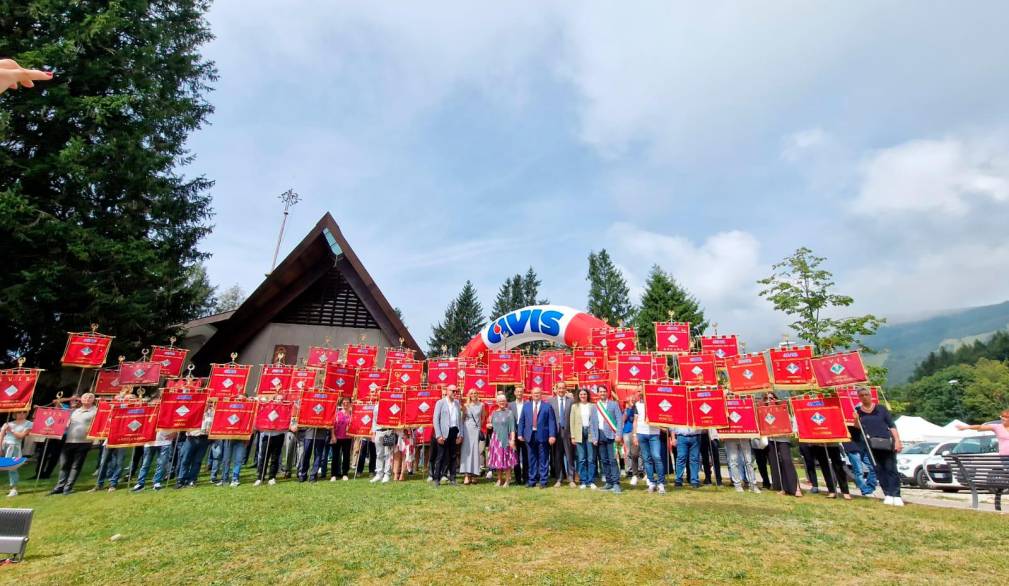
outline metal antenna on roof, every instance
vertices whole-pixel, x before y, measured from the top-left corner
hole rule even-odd
[[[291,189],[289,189],[280,195],[279,198],[284,204],[283,218],[273,259],[271,266],[271,274],[275,267],[286,224],[286,221],[289,213],[289,209],[300,201],[300,195]]]

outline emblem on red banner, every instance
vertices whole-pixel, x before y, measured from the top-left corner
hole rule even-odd
[[[812,350],[811,346],[795,346],[769,350],[771,361],[772,380],[775,388],[790,389],[803,389],[812,387],[814,378],[811,364]]]
[[[617,355],[617,388],[626,387],[630,387],[636,390],[642,384],[651,380],[653,373],[653,358],[651,354],[645,353],[627,353]]]
[[[738,339],[736,335],[726,335],[724,336],[701,336],[700,339],[701,352],[706,352],[713,355],[717,366],[723,366],[726,359],[739,355]]]
[[[432,359],[427,361],[427,381],[429,385],[440,385],[445,386],[451,384],[458,384],[460,377],[459,373],[460,369],[459,364],[457,359],[443,359]]]
[[[212,364],[207,387],[207,391],[212,398],[231,398],[245,395],[248,379],[252,366],[232,363],[227,364]]]
[[[350,397],[356,384],[357,372],[363,372],[369,369],[361,369],[360,371],[345,364],[336,362],[332,362],[326,365],[323,383],[323,389],[339,392],[343,396]]]
[[[72,366],[84,368],[95,368],[104,365],[113,337],[93,332],[86,333],[68,333],[68,342],[61,360],[62,366]]]
[[[346,366],[356,369],[374,368],[377,364],[378,347],[362,344],[348,344],[346,352]]]
[[[388,387],[391,390],[401,390],[407,388],[417,388],[421,385],[423,370],[423,362],[410,359],[406,359],[398,362],[397,366],[390,371],[390,375]]]
[[[221,439],[235,439],[244,440],[251,437],[258,403],[253,399],[233,399],[229,400],[219,399],[216,404],[211,425],[208,436],[210,440]]]
[[[300,393],[315,388],[316,371],[311,368],[303,367],[295,367],[292,371],[290,383],[286,392],[281,394],[288,400],[293,400]],[[350,396],[350,393],[344,396]]]
[[[606,370],[598,370],[578,374],[577,383],[578,388],[588,390],[591,401],[596,402],[603,399],[604,393],[612,391],[612,386],[610,376],[610,372]]]
[[[534,388],[540,388],[542,392],[542,396],[546,398],[553,396],[555,383],[555,372],[554,368],[548,365],[540,364],[533,364],[527,367],[525,387],[529,392]],[[482,397],[489,400],[495,397]]]
[[[181,377],[188,350],[171,346],[173,347],[157,346],[156,345],[151,348],[150,360],[160,365],[161,376],[168,377]]]
[[[406,391],[403,413],[401,419],[401,425],[408,427],[412,427],[429,426],[433,424],[433,420],[434,410],[437,402],[440,398],[440,393],[429,390],[417,390],[415,389]]]
[[[690,322],[654,322],[655,329],[656,351],[661,354],[680,354],[689,352],[691,347],[690,328]]]
[[[635,352],[637,348],[637,336],[635,328],[611,328],[606,335],[605,346],[608,360],[612,360],[622,353],[627,352]]]
[[[481,398],[489,398],[494,396],[496,392],[495,387],[489,383],[489,375],[487,367],[478,364],[468,364],[460,369],[462,396],[466,398],[471,390],[476,390]]]
[[[353,404],[351,420],[348,427],[348,435],[352,437],[369,438],[373,436],[373,430],[376,404]]]
[[[0,370],[0,412],[27,411],[30,407],[33,395],[41,369],[25,368],[16,368],[12,369]]]
[[[687,387],[672,381],[667,380],[644,384],[645,417],[649,425],[664,427],[685,426],[689,425],[689,415],[687,397]]]
[[[32,424],[31,435],[38,438],[48,438],[57,439],[61,438],[65,432],[69,422],[71,410],[54,407],[38,407],[35,411]]]
[[[378,393],[387,388],[389,383],[389,372],[384,369],[376,369],[364,369],[358,372],[356,392],[356,400],[360,402],[370,402],[377,401]]]
[[[728,378],[728,385],[733,393],[750,393],[770,390],[772,387],[764,353],[752,353],[728,358],[725,362]]]
[[[488,356],[488,368],[489,382],[494,385],[509,385],[522,384],[523,378],[520,353],[516,351],[491,351]]]
[[[278,364],[265,364],[262,368],[256,391],[257,396],[276,394],[283,394],[289,391],[294,370],[293,366]]]
[[[678,355],[676,357],[680,373],[680,380],[689,385],[704,385],[709,386],[717,384],[717,376],[714,356],[710,354],[698,352]]]
[[[822,388],[827,388],[869,382],[860,354],[856,351],[852,351],[811,358],[812,369],[818,386]]]
[[[208,395],[202,392],[193,392],[185,390],[166,390],[162,392],[156,428],[163,431],[185,431],[200,430],[207,405]]]
[[[321,369],[332,363],[340,362],[340,351],[337,349],[324,347],[312,346],[309,349],[308,356],[305,363],[308,367]]]
[[[712,386],[704,387],[688,387],[687,394],[691,423],[690,427],[701,428],[720,428],[728,426],[729,421],[727,415],[725,393],[721,387]]]
[[[99,396],[108,395],[116,395],[124,391],[128,390],[129,386],[120,384],[119,373],[119,367],[116,368],[99,370],[97,373],[93,393]]]
[[[790,414],[787,403],[783,402],[774,402],[770,403],[762,403],[757,405],[757,421],[758,427],[762,436],[791,436],[793,432],[792,424]]]
[[[161,366],[158,362],[121,362],[119,369],[119,384],[125,386],[139,386],[156,385],[160,382],[161,372]]]
[[[156,423],[158,415],[158,405],[152,405],[117,403],[112,407],[108,427],[107,448],[117,448],[141,446],[154,440],[156,431]]]
[[[208,377],[186,377],[184,378],[168,379],[165,384],[165,389],[176,390],[199,391],[205,388],[208,381]]]
[[[606,351],[600,348],[576,348],[573,352],[573,374],[576,375],[593,371],[606,369]]]
[[[377,426],[381,428],[395,428],[402,426],[402,418],[405,405],[406,390],[402,389],[396,390],[390,389],[379,393],[378,407],[376,415],[377,419]]]
[[[257,410],[254,426],[257,431],[264,432],[280,432],[289,430],[293,414],[294,403],[287,401],[269,401],[260,404]]]
[[[314,390],[310,390],[302,394],[298,415],[297,423],[299,428],[331,428],[336,418],[336,412],[339,401],[342,397],[340,393]]]
[[[753,396],[737,396],[726,399],[726,405],[727,417],[729,424],[727,428],[718,430],[719,437],[725,439],[745,439],[758,437],[761,435],[757,422],[757,414]]]
[[[399,348],[387,347],[385,350],[384,369],[388,370],[396,366],[401,362],[407,360],[413,360],[415,352],[411,349],[405,348]]]
[[[815,443],[830,442],[846,442],[851,440],[838,399],[834,397],[790,397],[790,402],[795,418],[799,441]]]

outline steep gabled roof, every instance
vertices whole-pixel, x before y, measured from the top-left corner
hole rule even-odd
[[[260,331],[304,292],[335,268],[364,305],[385,336],[394,343],[403,337],[405,347],[413,348],[422,359],[424,354],[350,246],[331,214],[327,212],[304,238],[228,319],[217,323],[217,332],[195,354],[192,359],[197,366],[205,366],[213,362],[227,362],[231,352],[244,346]]]

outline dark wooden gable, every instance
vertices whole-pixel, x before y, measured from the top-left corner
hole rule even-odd
[[[334,266],[275,317],[272,321],[281,323],[359,328],[379,329],[379,325],[337,267]]]

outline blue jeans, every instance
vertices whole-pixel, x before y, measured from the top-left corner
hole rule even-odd
[[[203,458],[207,450],[209,442],[206,435],[201,435],[197,436],[188,436],[182,450],[180,470],[179,476],[177,480],[177,486],[182,486],[195,483],[199,473]]]
[[[212,461],[211,468],[211,482],[219,481],[226,482],[230,481],[238,482],[242,463],[245,457],[246,447],[246,440],[218,440],[212,449],[217,451],[217,458]]]
[[[863,496],[872,494],[878,484],[875,469],[868,453],[864,452],[846,453],[851,464],[856,485]],[[863,473],[867,476],[863,480]]]
[[[97,487],[102,488],[107,480],[110,487],[116,487],[120,478],[123,460],[126,448],[110,448],[106,447],[103,451],[99,471],[97,482]]]
[[[676,455],[676,469],[675,484],[680,487],[683,483],[683,473],[689,462],[689,475],[688,480],[691,485],[695,487],[699,487],[700,447],[700,435],[676,435],[677,454]]]
[[[137,486],[144,487],[152,460],[157,456],[153,481],[156,486],[162,484],[168,471],[167,469],[168,459],[171,453],[172,444],[161,446],[145,446],[141,466],[138,472],[137,481]]]
[[[616,459],[614,445],[614,440],[600,437],[598,440],[598,448],[603,477],[606,486],[619,485],[620,479],[620,474]]]
[[[595,447],[590,440],[590,435],[587,429],[583,429],[582,433],[581,442],[576,444],[576,448],[578,471],[580,479],[582,485],[588,485],[593,484],[595,477]]]
[[[647,480],[656,485],[664,485],[666,473],[664,468],[662,454],[663,447],[659,434],[637,434],[637,437],[641,455],[644,461],[644,466]]]

